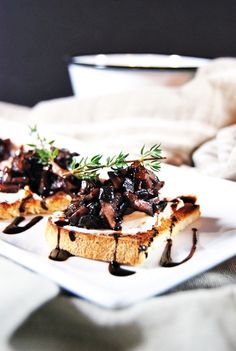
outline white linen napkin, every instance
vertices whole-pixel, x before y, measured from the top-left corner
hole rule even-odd
[[[201,289],[193,291],[177,293],[157,298],[153,298],[123,310],[107,310],[91,304],[80,299],[59,296],[29,317],[27,321],[11,336],[10,343],[14,350],[23,351],[27,350],[42,351],[60,351],[77,349],[87,351],[115,350],[119,351],[128,350],[138,351],[149,350],[174,351],[178,348],[182,351],[197,350],[232,351],[236,349],[235,327],[236,321],[236,289],[230,286],[219,289]]]
[[[219,131],[214,139],[202,145],[193,155],[193,159],[195,166],[202,170],[205,173],[209,175],[220,177],[236,181],[236,124],[229,127],[224,128]]]
[[[80,99],[75,97],[54,100],[40,103],[33,108],[30,114],[31,123],[37,123],[42,129],[76,138],[88,142],[96,149],[98,145],[112,152],[119,152],[121,148],[132,153],[137,153],[143,144],[150,145],[156,143],[161,143],[170,163],[179,164],[183,163],[190,164],[192,152],[200,145],[214,136],[218,129],[236,122],[236,59],[225,58],[216,60],[205,67],[201,68],[192,81],[178,88],[154,87],[143,88],[130,92],[100,97],[84,98]]]

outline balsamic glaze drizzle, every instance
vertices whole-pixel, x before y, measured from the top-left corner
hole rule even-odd
[[[3,233],[8,234],[18,234],[23,232],[27,230],[33,226],[40,221],[43,217],[44,216],[37,216],[31,219],[28,223],[23,226],[17,226],[26,219],[22,216],[17,216],[3,231]]]
[[[59,221],[55,221],[54,224],[55,224],[59,227],[63,227],[69,224],[68,223],[68,222],[64,220],[57,220]]]
[[[118,240],[120,236],[120,234],[118,233],[117,233],[113,234],[113,235],[115,242],[115,248],[114,252],[113,261],[116,262],[117,256],[118,241]]]
[[[187,257],[185,257],[182,261],[178,262],[173,262],[171,255],[172,241],[172,239],[171,238],[167,239],[167,243],[162,255],[160,262],[160,265],[163,267],[174,267],[184,263],[190,259],[191,259],[194,254],[196,250],[197,244],[197,230],[196,228],[192,228],[193,235],[192,238],[192,246],[190,252]]]
[[[176,216],[172,215],[171,218],[171,222],[169,230],[170,236],[172,235],[173,229],[174,228],[177,221],[177,220]]]
[[[48,210],[48,207],[45,200],[41,200],[40,204],[42,209],[47,210]]]
[[[118,240],[120,236],[120,234],[116,233],[113,235],[115,242],[115,247],[113,259],[109,264],[108,267],[109,273],[115,276],[128,276],[133,274],[137,272],[134,271],[130,271],[126,269],[120,267],[120,264],[116,261],[117,257],[116,258],[117,254]]]
[[[60,232],[62,227],[68,224],[66,223],[68,222],[60,220],[62,221],[58,221],[54,223],[56,223],[58,227],[57,238],[57,243],[56,248],[51,251],[49,255],[49,259],[56,261],[64,261],[68,259],[69,257],[74,256],[67,251],[60,248]]]
[[[57,261],[64,261],[68,259],[68,258],[72,256],[68,251],[58,248],[56,248],[54,249],[50,252],[49,258],[52,260]]]
[[[109,264],[108,269],[110,273],[111,274],[115,276],[128,276],[133,274],[137,272],[133,271],[130,271],[126,269],[121,268],[119,263],[115,261],[111,261]]]
[[[76,240],[75,232],[73,231],[69,231],[69,237],[72,242]]]
[[[19,210],[20,213],[24,213],[26,209],[26,205],[28,201],[29,200],[33,197],[31,193],[30,196],[29,194],[26,198],[22,199],[22,201],[20,205]]]

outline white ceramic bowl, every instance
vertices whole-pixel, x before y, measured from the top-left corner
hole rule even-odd
[[[82,97],[95,96],[99,96],[107,94],[130,90],[143,86],[153,86],[157,85],[176,86],[183,84],[188,81],[194,76],[196,69],[206,64],[208,59],[175,55],[143,54],[100,54],[96,55],[91,55],[73,56],[69,58],[68,69],[73,91],[75,95]]]

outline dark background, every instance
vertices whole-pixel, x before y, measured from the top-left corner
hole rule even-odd
[[[10,102],[32,106],[39,101],[59,97],[72,95],[70,83],[65,63],[63,59],[64,55],[75,53],[80,54],[109,52],[113,53],[120,52],[160,53],[169,54],[173,53],[205,57],[236,56],[236,0],[227,1],[155,0],[80,0],[0,0],[0,100]]]

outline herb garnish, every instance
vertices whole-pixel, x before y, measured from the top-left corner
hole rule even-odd
[[[33,144],[26,144],[29,146],[34,149],[35,153],[39,156],[40,160],[41,163],[45,165],[52,163],[57,156],[59,151],[59,149],[54,147],[53,145],[55,141],[56,140],[52,140],[48,141],[45,137],[41,137],[37,129],[37,125],[33,126],[34,127],[29,126],[30,131],[30,135],[35,137],[37,143]]]
[[[128,160],[129,153],[125,154],[121,151],[119,154],[112,157],[108,157],[105,162],[102,162],[103,155],[98,154],[90,158],[86,157],[83,157],[79,160],[74,158],[72,163],[70,167],[71,171],[64,175],[72,174],[81,179],[93,179],[99,177],[99,170],[106,168],[112,168],[113,170],[117,170],[128,166],[128,164],[133,163],[138,161],[142,165],[151,170],[156,171],[160,171],[160,160],[165,158],[161,156],[161,152],[160,145],[157,144],[148,149],[145,148],[145,144],[141,149],[140,154],[140,158],[135,160]]]
[[[160,171],[160,160],[164,159],[166,158],[161,156],[161,150],[160,145],[156,144],[149,149],[146,149],[145,145],[141,148],[140,153],[140,158],[133,160],[128,160],[129,153],[125,153],[121,152],[117,155],[110,157],[106,158],[105,162],[102,162],[103,156],[104,155],[98,154],[90,158],[88,157],[82,157],[80,160],[74,157],[72,162],[70,166],[70,171],[64,171],[63,176],[67,176],[74,175],[80,179],[88,179],[93,180],[99,177],[99,170],[106,168],[110,168],[114,170],[118,170],[128,166],[130,163],[138,162],[145,167],[153,171]],[[45,165],[50,164],[54,164],[54,159],[57,157],[59,150],[53,146],[55,140],[47,141],[46,137],[41,137],[37,129],[36,125],[32,127],[30,125],[30,135],[35,136],[36,140],[36,144],[26,144],[31,147],[32,147],[37,155],[39,156],[41,163]]]

